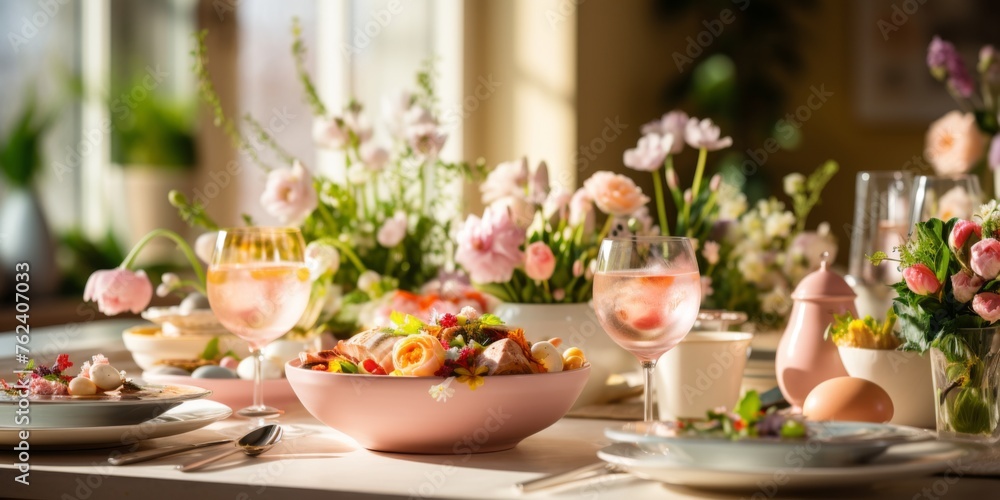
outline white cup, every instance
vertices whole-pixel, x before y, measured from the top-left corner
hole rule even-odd
[[[731,410],[737,403],[748,356],[748,348],[753,337],[752,333],[736,332],[690,332],[684,340],[658,360],[656,367],[656,392],[660,419],[665,420],[681,418],[704,418],[707,411],[721,406]]]

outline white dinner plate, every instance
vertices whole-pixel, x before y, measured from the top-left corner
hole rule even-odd
[[[201,400],[185,402],[153,419],[138,424],[111,426],[50,428],[28,429],[29,435],[28,441],[31,448],[42,447],[66,449],[128,446],[140,441],[180,434],[192,431],[229,417],[232,413],[231,408],[213,401]],[[21,441],[18,428],[0,427],[0,446],[15,446]]]
[[[782,439],[771,437],[747,438],[735,440],[722,437],[676,434],[676,421],[656,421],[651,422],[632,422],[619,427],[606,428],[605,435],[614,441],[632,443],[647,451],[655,453],[670,453],[676,459],[698,464],[725,467],[738,467],[748,463],[778,467],[787,465],[789,458],[803,449],[808,451],[802,467],[828,467],[852,465],[867,461],[881,454],[892,445],[935,439],[936,433],[927,430],[895,425],[858,422],[807,422],[808,439]]]
[[[777,488],[795,490],[856,486],[881,481],[918,477],[945,471],[958,460],[976,452],[958,443],[942,441],[929,441],[895,446],[869,463],[842,467],[806,467],[802,465],[807,451],[791,456],[784,467],[765,467],[751,461],[742,467],[715,467],[680,461],[667,454],[652,453],[630,443],[617,443],[600,450],[597,455],[603,460],[621,466],[638,477],[670,484],[702,489],[749,491],[772,485]]]
[[[43,428],[67,428],[132,425],[152,419],[185,401],[199,399],[210,395],[211,391],[196,387],[180,385],[144,385],[139,392],[122,394],[117,391],[89,396],[47,395],[32,395],[27,398],[27,409],[22,405],[18,398],[7,394],[0,394],[0,428],[7,428],[11,425],[32,430]],[[28,421],[24,422],[18,418],[25,416]]]

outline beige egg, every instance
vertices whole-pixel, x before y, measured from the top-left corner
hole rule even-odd
[[[97,393],[97,387],[92,380],[84,377],[77,376],[68,383],[68,391],[70,395],[78,396],[93,395]]]
[[[845,376],[826,380],[815,387],[806,398],[803,405],[803,414],[807,419],[817,421],[835,420],[840,421],[856,421],[878,423],[888,422],[893,416],[894,410],[892,400],[886,391],[876,384],[867,380]]]
[[[533,357],[539,360],[548,372],[559,372],[563,370],[563,359],[556,346],[549,342],[537,342],[531,346],[531,353]]]
[[[114,390],[121,386],[123,382],[120,372],[110,365],[104,364],[99,364],[90,368],[90,379],[99,389],[106,391]]]

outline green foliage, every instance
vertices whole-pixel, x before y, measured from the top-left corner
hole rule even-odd
[[[110,230],[103,238],[96,241],[91,240],[78,229],[71,229],[59,235],[58,239],[59,243],[58,260],[61,273],[63,277],[62,291],[68,294],[76,294],[82,292],[90,275],[97,270],[115,268],[125,259],[124,251]]]
[[[799,232],[804,231],[808,216],[811,211],[816,205],[820,203],[822,192],[827,184],[839,170],[839,164],[833,160],[829,160],[808,176],[806,181],[805,190],[791,194],[793,210],[797,220],[797,229]]]
[[[7,182],[16,187],[27,188],[31,186],[42,165],[41,150],[42,137],[51,122],[51,117],[40,116],[34,91],[30,91],[24,101],[22,111],[15,118],[9,129],[0,138],[0,171]]]
[[[195,163],[194,107],[188,104],[171,101],[165,98],[156,90],[150,90],[143,99],[131,99],[127,105],[117,100],[110,104],[112,145],[111,154],[112,161],[123,166],[142,165],[178,169],[192,169]],[[144,84],[138,78],[129,86],[119,86],[112,91],[112,95],[130,94],[131,89],[140,87]]]
[[[743,420],[745,422],[756,422],[760,414],[762,404],[759,395],[756,390],[748,390],[738,402],[734,410]]]

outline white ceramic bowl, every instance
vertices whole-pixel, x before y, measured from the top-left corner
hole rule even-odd
[[[303,369],[298,359],[286,364],[286,375],[295,393],[309,412],[325,424],[349,436],[367,449],[386,452],[464,455],[510,449],[527,437],[548,427],[563,417],[583,390],[591,371],[590,366],[575,370],[551,373],[485,377],[484,384],[473,390],[467,385],[453,378],[449,385],[451,396],[440,402],[430,392],[431,388],[447,381],[440,377],[404,377],[335,373]]]
[[[868,380],[882,387],[889,395],[893,403],[894,415],[889,423],[924,428],[935,428],[934,388],[929,354],[922,355],[912,352],[856,348],[852,347],[838,347],[841,359],[846,370],[850,376]]]
[[[123,339],[125,346],[131,353],[137,365],[144,370],[150,369],[164,359],[194,360],[199,358],[206,346],[216,335],[178,335],[174,336],[164,335],[160,326],[152,325],[130,327],[123,332]],[[219,335],[220,343],[219,347],[221,352],[229,350],[239,353],[248,352],[249,348],[245,342],[231,334]]]

